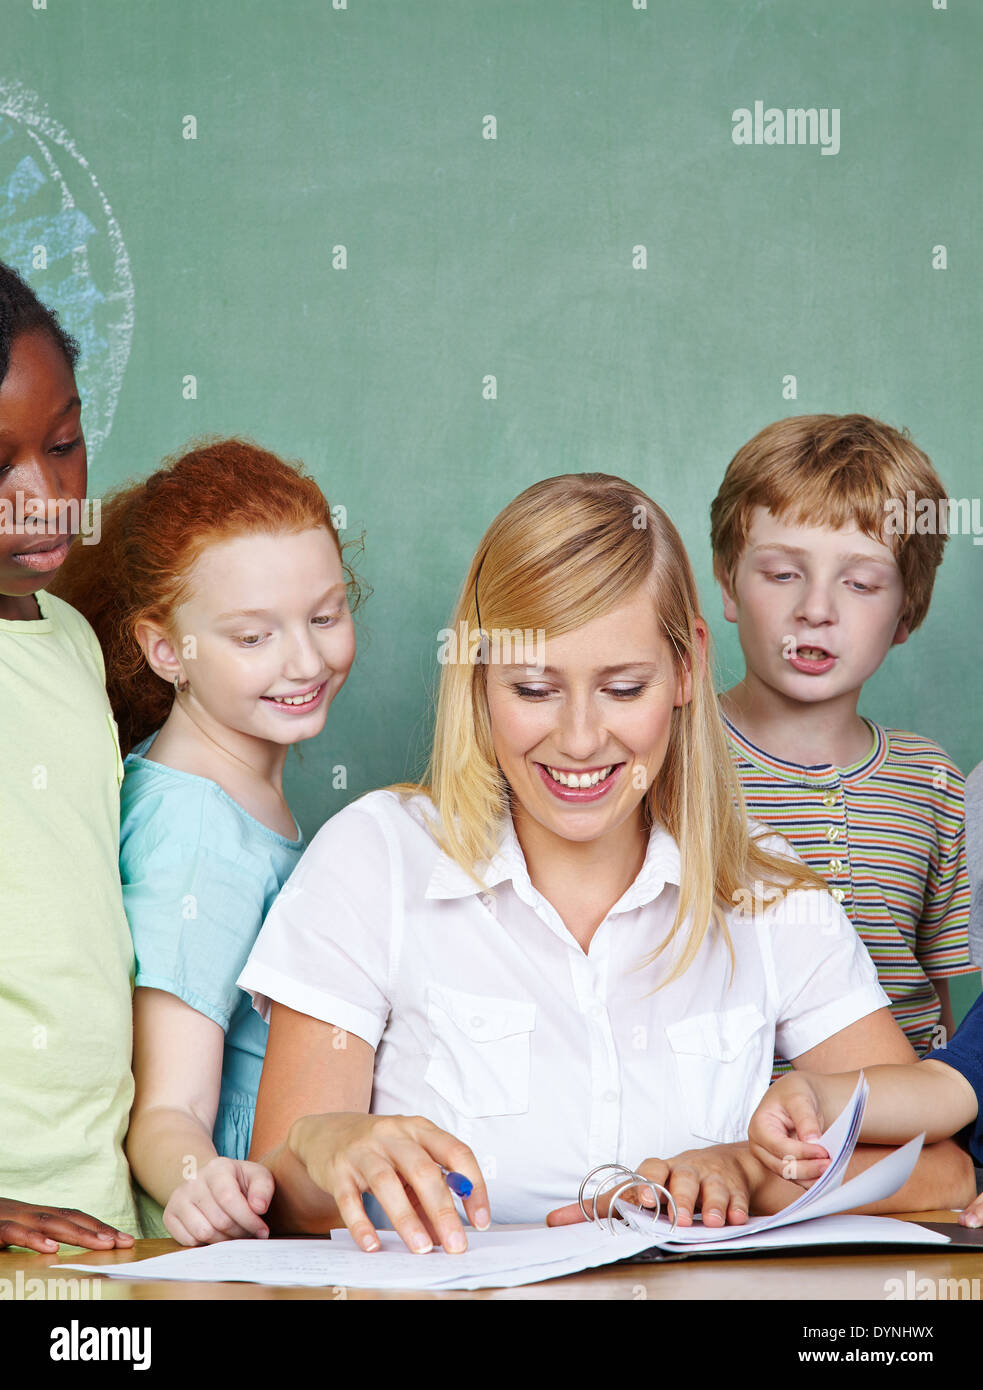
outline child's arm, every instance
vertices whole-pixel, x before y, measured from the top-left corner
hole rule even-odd
[[[748,1129],[752,1153],[776,1175],[805,1184],[816,1179],[829,1163],[819,1139],[822,1133],[846,1105],[857,1084],[859,1072],[825,1075],[812,1072],[796,1072],[781,1078],[771,1086],[753,1116]],[[955,1134],[978,1115],[977,1095],[962,1073],[933,1058],[912,1065],[882,1065],[863,1069],[870,1092],[859,1139],[867,1143],[898,1145],[924,1131],[928,1145]]]
[[[165,1207],[163,1222],[174,1238],[185,1244],[207,1243],[228,1238],[268,1235],[268,1229],[260,1214],[268,1208],[273,1188],[271,1174],[258,1164],[218,1157],[212,1138],[220,1090],[225,1036],[222,1028],[177,997],[161,990],[138,986],[134,996],[134,1063],[135,1099],[125,1148],[133,1171],[143,1188]]]
[[[917,1060],[913,1048],[891,1015],[890,1009],[885,1007],[866,1016],[809,1050],[795,1057],[793,1064],[797,1070],[827,1074],[856,1071],[861,1067],[915,1065]],[[894,1211],[915,1211],[963,1206],[976,1196],[972,1162],[968,1154],[953,1139],[943,1138],[926,1146],[919,1157],[913,1173],[903,1187],[884,1200],[862,1209],[869,1214],[883,1214]],[[864,1141],[858,1146],[847,1167],[846,1176],[852,1178],[886,1155],[887,1149]]]

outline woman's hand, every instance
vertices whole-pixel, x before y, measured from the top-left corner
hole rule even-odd
[[[763,1172],[745,1144],[721,1144],[687,1151],[669,1160],[648,1158],[635,1170],[643,1177],[668,1189],[675,1201],[678,1226],[691,1226],[695,1212],[701,1212],[704,1225],[708,1227],[743,1224],[747,1221],[753,1192]],[[548,1226],[567,1224],[583,1220],[578,1203],[550,1211],[545,1221]],[[620,1198],[642,1206],[654,1207],[655,1201],[651,1190],[637,1186],[622,1193]],[[598,1214],[607,1215],[607,1202],[602,1195],[597,1207]]]
[[[479,1165],[470,1148],[423,1117],[344,1112],[303,1117],[292,1125],[287,1147],[303,1164],[311,1180],[333,1198],[341,1218],[358,1244],[367,1252],[380,1248],[381,1241],[363,1206],[362,1193],[373,1193],[409,1250],[425,1254],[437,1243],[453,1254],[467,1249],[466,1235],[440,1166],[464,1174],[472,1183],[472,1194],[462,1201],[472,1227],[482,1231],[490,1225],[489,1199]]]
[[[781,1077],[769,1088],[751,1119],[748,1130],[751,1153],[771,1172],[804,1188],[808,1188],[828,1167],[831,1158],[821,1143],[821,1136],[827,1126],[824,1116],[826,1108],[822,1077],[803,1072],[793,1073]]]
[[[246,1237],[267,1238],[270,1231],[261,1214],[267,1211],[274,1192],[274,1181],[269,1169],[259,1163],[217,1156],[203,1167],[196,1178],[185,1181],[171,1193],[163,1214],[164,1225],[174,1239],[184,1245],[199,1245]]]
[[[0,1198],[0,1249],[9,1246],[20,1246],[42,1253],[53,1253],[61,1242],[94,1250],[132,1247],[134,1237],[78,1210],[39,1205],[16,1200]]]

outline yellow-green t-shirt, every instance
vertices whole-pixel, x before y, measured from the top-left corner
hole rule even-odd
[[[40,590],[36,595],[42,616],[35,620],[0,620],[0,1196],[79,1209],[139,1236],[123,1143],[133,1094],[131,1067],[133,951],[119,879],[119,790],[123,773],[117,731],[105,689],[103,656],[89,623],[67,603]]]

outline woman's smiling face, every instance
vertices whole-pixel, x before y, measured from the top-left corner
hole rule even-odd
[[[643,798],[662,767],[668,745],[672,711],[691,697],[691,677],[677,675],[672,650],[647,587],[641,586],[629,601],[567,634],[546,640],[543,667],[491,664],[487,671],[487,698],[495,755],[514,795],[516,821],[525,815],[564,840],[585,842],[602,838],[627,822],[635,825]]]

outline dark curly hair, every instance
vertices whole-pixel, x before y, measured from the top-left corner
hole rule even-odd
[[[30,330],[43,329],[51,335],[64,354],[70,368],[74,370],[80,351],[79,344],[60,324],[56,312],[45,306],[30,287],[12,267],[0,261],[0,385],[7,375],[12,344],[19,335]]]

